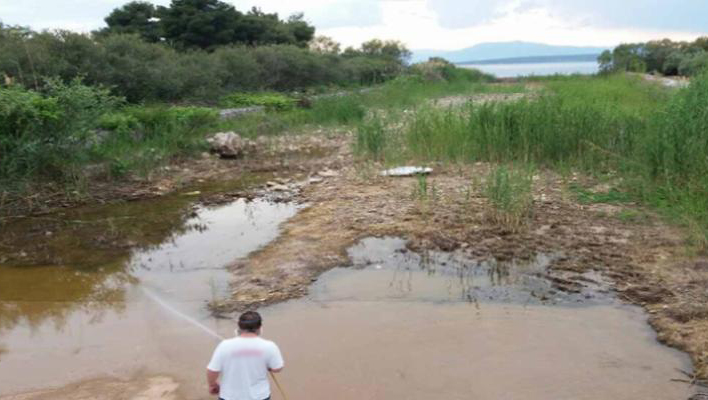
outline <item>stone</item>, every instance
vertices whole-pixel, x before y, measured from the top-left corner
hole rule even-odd
[[[323,182],[323,178],[313,177],[311,178],[309,178],[308,182],[311,184],[315,184]]]
[[[221,132],[216,134],[207,140],[211,147],[212,153],[216,153],[222,158],[237,158],[243,155],[248,150],[252,149],[254,146],[250,140],[244,139],[239,135],[234,132]]]
[[[320,171],[318,173],[319,176],[327,178],[330,177],[335,177],[339,176],[339,172],[333,170],[327,169],[326,170]]]

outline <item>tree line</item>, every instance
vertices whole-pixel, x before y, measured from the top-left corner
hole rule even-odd
[[[692,42],[677,42],[667,39],[638,43],[621,44],[611,51],[607,50],[598,57],[601,72],[621,71],[659,73],[669,76],[695,76],[708,68],[708,37],[701,37]]]
[[[323,86],[365,85],[383,82],[396,76],[404,69],[411,52],[398,41],[371,40],[358,47],[341,50],[341,46],[330,38],[315,36],[315,30],[300,13],[283,20],[276,14],[267,14],[255,8],[243,14],[232,6],[218,0],[172,0],[170,7],[158,7],[146,2],[132,2],[114,10],[106,18],[107,28],[87,34],[62,30],[37,32],[25,27],[0,25],[0,79],[0,85],[18,85],[41,91],[48,79],[56,78],[66,83],[80,77],[85,84],[106,87],[115,95],[123,96],[131,102],[161,101],[176,102],[194,101],[213,102],[223,95],[237,91],[278,90],[287,91]]]

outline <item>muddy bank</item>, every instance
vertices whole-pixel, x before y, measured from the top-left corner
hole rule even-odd
[[[485,164],[469,166],[435,166],[436,172],[428,179],[429,195],[423,200],[415,195],[418,183],[416,178],[382,178],[377,175],[382,166],[354,162],[347,145],[339,149],[338,175],[300,191],[297,196],[307,207],[282,226],[283,234],[262,250],[232,265],[231,296],[213,303],[212,308],[218,314],[274,303],[307,294],[307,285],[328,269],[348,263],[346,249],[365,236],[399,236],[410,240],[410,247],[415,250],[459,250],[476,260],[527,260],[541,253],[560,255],[549,266],[549,277],[558,289],[571,292],[579,291],[588,284],[583,274],[594,270],[608,279],[621,298],[644,307],[651,314],[650,323],[659,331],[659,340],[691,353],[700,377],[708,377],[708,312],[708,295],[705,291],[708,270],[700,267],[703,263],[688,260],[681,232],[642,209],[640,221],[623,218],[624,212],[638,208],[631,204],[580,204],[568,189],[569,183],[592,184],[577,176],[563,177],[546,170],[539,174],[534,183],[534,213],[526,229],[516,232],[490,223],[488,205],[477,182],[488,173],[489,166]]]
[[[32,194],[20,196],[17,194],[0,190],[0,227],[24,218],[42,216],[81,206],[110,204],[118,202],[133,201],[165,196],[189,188],[207,193],[212,192],[227,191],[235,186],[229,183],[251,174],[262,174],[307,175],[325,167],[329,159],[327,155],[341,146],[341,138],[335,134],[327,136],[318,132],[313,134],[291,135],[263,138],[246,154],[238,159],[228,160],[221,159],[217,154],[204,153],[197,159],[178,160],[153,171],[146,176],[132,176],[122,180],[112,180],[99,176],[93,176],[89,167],[85,172],[86,185],[81,189],[69,191],[53,183],[39,183],[24,192]]]

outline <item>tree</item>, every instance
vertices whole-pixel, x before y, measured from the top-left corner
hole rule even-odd
[[[114,34],[138,34],[145,40],[149,42],[156,42],[160,41],[162,36],[161,29],[157,15],[157,10],[153,4],[142,1],[134,1],[114,10],[104,19],[108,26],[99,32],[100,35]]]
[[[379,39],[373,39],[366,42],[362,43],[360,51],[366,55],[383,57],[397,60],[402,64],[406,63],[412,54],[402,42],[391,40],[383,41]]]
[[[612,71],[614,67],[613,64],[613,56],[611,51],[605,49],[598,58],[599,68],[602,73],[607,73]]]
[[[285,24],[292,34],[295,40],[295,44],[300,47],[307,47],[309,42],[313,39],[315,31],[314,26],[309,25],[304,19],[304,14],[300,13],[298,14],[294,14],[290,16]]]
[[[339,54],[341,51],[341,45],[330,37],[324,36],[317,36],[309,42],[309,49],[314,52],[322,54]]]
[[[244,16],[232,6],[218,0],[172,0],[170,7],[159,7],[158,14],[165,39],[177,47],[187,49],[192,48],[213,49],[218,46],[231,44],[238,42],[238,36],[239,24]]]

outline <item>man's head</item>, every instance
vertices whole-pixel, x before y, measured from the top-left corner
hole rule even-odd
[[[262,319],[259,313],[252,311],[247,311],[240,315],[238,323],[239,329],[239,333],[252,333],[259,334],[262,324]]]

